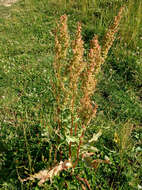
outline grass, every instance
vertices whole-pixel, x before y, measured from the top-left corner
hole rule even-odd
[[[92,189],[102,190],[119,189],[140,189],[142,185],[141,182],[142,171],[141,167],[142,133],[141,127],[142,121],[141,87],[142,83],[141,45],[141,22],[142,20],[140,12],[141,2],[137,0],[134,7],[133,1],[128,1],[126,5],[127,9],[121,23],[119,32],[115,41],[110,51],[106,62],[102,67],[101,73],[98,77],[98,83],[96,91],[92,99],[99,105],[98,110],[95,118],[90,125],[90,129],[86,134],[86,140],[91,139],[93,134],[96,134],[101,128],[102,136],[92,146],[98,149],[93,158],[104,160],[106,157],[110,159],[111,164],[107,164],[103,163],[94,169],[86,166],[85,162],[80,162],[74,171],[74,175],[70,176],[70,170],[61,172],[60,175],[54,178],[52,183],[46,182],[43,187],[38,187],[37,182],[28,182],[21,183],[19,179],[27,177],[45,168],[50,168],[56,165],[55,152],[57,145],[57,136],[50,124],[54,123],[55,100],[49,79],[53,78],[54,44],[54,31],[56,27],[56,22],[65,12],[68,16],[68,24],[71,37],[73,40],[76,27],[76,21],[82,21],[82,32],[85,48],[85,54],[87,54],[89,47],[89,42],[92,38],[94,33],[99,35],[100,42],[102,42],[103,35],[120,7],[126,1],[97,1],[94,7],[89,4],[82,4],[86,7],[80,6],[76,3],[69,7],[67,3],[65,8],[61,2],[60,8],[55,2],[47,1],[30,0],[28,1],[20,1],[11,7],[7,8],[1,6],[0,27],[0,100],[0,127],[1,131],[0,148],[0,189],[68,189],[81,189],[80,183],[86,185],[75,177],[80,173],[80,178],[87,179]],[[64,150],[63,161],[69,157]]]

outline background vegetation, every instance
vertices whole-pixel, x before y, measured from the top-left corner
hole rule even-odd
[[[81,189],[80,181],[75,177],[79,174],[80,178],[87,179],[92,189],[101,190],[127,190],[142,189],[142,170],[141,166],[142,162],[142,60],[142,17],[141,13],[142,7],[142,2],[139,0],[95,0],[66,1],[44,0],[22,0],[9,7],[0,6],[0,58],[1,62],[0,67],[0,189]],[[94,159],[109,159],[112,164],[107,164],[103,163],[94,168],[89,166],[84,162],[79,163],[72,176],[69,171],[64,171],[54,178],[51,184],[48,180],[42,188],[37,185],[37,181],[29,181],[22,183],[20,180],[45,168],[50,168],[60,161],[58,157],[55,160],[55,152],[58,144],[54,135],[54,129],[51,124],[53,116],[55,99],[53,95],[50,79],[53,78],[53,65],[55,52],[54,47],[54,31],[61,15],[68,14],[68,21],[69,33],[73,40],[77,25],[77,21],[81,21],[82,25],[82,34],[87,54],[92,37],[97,34],[101,43],[105,32],[122,5],[126,5],[124,16],[121,21],[120,28],[115,41],[104,64],[98,77],[98,81],[97,88],[94,94],[93,99],[98,105],[96,117],[92,122],[86,135],[88,139],[91,139],[93,134],[101,130],[103,131],[97,142],[92,145],[99,150],[93,155]],[[63,160],[68,158],[67,152],[63,152]]]

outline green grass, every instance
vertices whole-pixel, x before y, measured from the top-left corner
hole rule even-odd
[[[85,41],[86,52],[89,46],[89,41],[92,37],[94,33],[99,35],[101,41],[103,34],[117,12],[119,8],[126,1],[109,1],[105,0],[97,1],[94,6],[84,7],[76,3],[69,8],[67,3],[65,7],[61,3],[60,7],[54,2],[43,0],[25,0],[17,3],[8,8],[0,6],[0,114],[0,182],[0,189],[41,189],[37,186],[37,182],[32,182],[20,183],[19,176],[23,178],[38,171],[53,166],[54,154],[56,144],[54,132],[48,130],[53,118],[55,100],[53,96],[53,92],[49,81],[52,77],[54,53],[54,30],[56,26],[56,22],[62,14],[66,13],[68,17],[69,28],[72,38],[75,31],[77,21],[81,21],[83,30],[82,34]],[[141,142],[142,138],[142,94],[142,64],[141,53],[142,42],[140,41],[142,29],[141,27],[142,19],[140,12],[141,2],[137,0],[134,5],[133,0],[126,3],[127,8],[116,40],[109,53],[107,60],[100,73],[98,86],[93,98],[99,106],[96,119],[93,121],[87,134],[87,138],[90,139],[94,133],[101,129],[103,130],[103,134],[93,146],[97,147],[99,151],[94,158],[104,159],[106,155],[111,161],[111,165],[103,164],[95,171],[86,167],[85,163],[80,163],[73,173],[78,174],[80,171],[80,176],[86,178],[89,182],[92,189],[101,190],[137,190],[138,186],[142,186],[141,181],[142,171],[141,167],[142,161],[142,146]],[[70,176],[69,172],[67,171],[54,178],[53,183],[47,182],[43,188],[44,189],[66,189],[64,182],[68,183],[68,189],[82,189],[74,176]],[[126,139],[124,134],[127,134],[126,147],[122,146],[123,139]],[[118,136],[118,141],[115,143],[114,136],[115,132]],[[133,129],[131,133],[126,129],[133,125]],[[66,152],[62,158],[67,158]],[[45,137],[41,134],[48,132]]]

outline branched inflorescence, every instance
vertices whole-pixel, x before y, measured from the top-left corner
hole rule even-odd
[[[67,24],[67,16],[65,15],[61,16],[60,22],[57,26],[55,37],[55,57],[54,64],[55,82],[53,86],[55,94],[57,106],[57,110],[56,115],[57,119],[58,131],[61,135],[58,136],[67,135],[69,136],[67,142],[69,145],[67,149],[69,152],[69,161],[74,162],[72,166],[74,168],[77,164],[79,160],[81,147],[85,134],[85,132],[91,121],[96,115],[97,109],[97,104],[93,103],[91,99],[96,89],[97,81],[97,76],[101,70],[101,66],[105,61],[106,57],[107,59],[108,52],[112,45],[122,16],[123,8],[121,8],[117,16],[115,17],[114,22],[107,31],[103,41],[102,48],[99,42],[97,34],[93,38],[91,42],[91,46],[88,54],[84,59],[84,43],[82,39],[81,30],[81,25],[82,24],[78,23],[75,37],[71,44]],[[66,109],[70,115],[67,125],[64,124],[64,114],[63,114]],[[73,149],[73,153],[76,152],[75,154],[71,154]]]
[[[104,37],[102,49],[102,56],[105,60],[106,59],[108,52],[112,45],[115,39],[115,34],[117,33],[119,24],[122,17],[122,12],[123,14],[124,7],[121,7],[119,12],[117,16],[114,18],[114,22],[113,23],[109,28],[105,36]]]
[[[123,8],[121,8],[117,16],[115,17],[114,22],[110,27],[106,33],[104,37],[103,43],[102,47],[100,46],[97,35],[94,36],[91,42],[91,46],[90,50],[86,59],[88,61],[84,61],[84,43],[82,39],[81,30],[81,25],[82,24],[78,23],[75,38],[71,44],[68,32],[67,23],[67,16],[65,15],[61,16],[60,20],[60,24],[58,24],[57,31],[55,37],[55,60],[54,64],[55,76],[57,81],[57,85],[58,93],[57,92],[58,100],[58,107],[62,108],[63,105],[67,106],[70,111],[71,116],[70,127],[70,136],[77,135],[77,129],[82,131],[78,145],[79,148],[88,125],[89,125],[91,120],[96,116],[97,109],[97,105],[92,102],[91,98],[96,89],[97,79],[96,75],[100,72],[101,66],[104,62],[107,56],[109,50],[112,45],[115,38],[115,34],[118,30],[118,27],[122,16]],[[71,160],[71,149],[72,141],[69,144],[69,157]],[[71,57],[68,61],[68,49],[72,52],[70,56]],[[76,116],[79,121],[79,124],[76,123]],[[79,154],[79,149],[78,147],[77,151]]]
[[[69,153],[68,159],[64,161],[60,160],[59,164],[58,164],[51,169],[43,170],[25,179],[20,179],[22,183],[25,181],[30,180],[39,179],[39,186],[43,185],[44,182],[48,180],[52,180],[53,177],[57,175],[62,171],[71,168],[75,168],[80,158],[80,154],[83,159],[84,159],[90,155],[91,157],[92,153],[81,153],[81,144],[82,146],[86,130],[89,125],[91,120],[96,116],[97,109],[97,105],[92,102],[91,98],[95,92],[97,81],[97,76],[101,69],[101,66],[104,62],[107,57],[108,52],[112,45],[115,38],[115,34],[118,30],[118,27],[122,16],[123,8],[121,8],[113,23],[108,30],[104,38],[102,47],[100,46],[97,35],[94,36],[91,42],[91,47],[87,57],[86,58],[87,61],[84,61],[84,43],[82,39],[81,30],[81,25],[82,24],[78,23],[75,38],[71,44],[70,39],[68,31],[67,22],[67,16],[65,15],[61,16],[60,21],[55,32],[55,57],[53,66],[55,75],[54,80],[51,80],[51,83],[56,101],[56,111],[54,114],[55,120],[55,132],[58,136],[57,140],[60,146],[57,145],[57,150],[55,151],[54,160],[56,160],[58,149],[61,153],[63,152],[59,150],[62,143],[63,144],[68,143],[67,149]],[[91,167],[95,168],[101,163],[109,163],[109,161],[97,159],[90,163]],[[87,179],[81,178],[77,176],[78,181],[83,182],[90,190],[90,186]],[[69,120],[65,125],[64,123],[68,118],[64,119],[64,111],[67,110],[70,115]],[[93,139],[97,139],[101,135],[100,131]],[[72,154],[72,149],[75,154]],[[66,134],[68,135],[68,140],[66,135]],[[91,138],[90,142],[93,140]],[[62,142],[59,140],[62,139]]]

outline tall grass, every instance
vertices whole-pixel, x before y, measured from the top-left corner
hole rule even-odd
[[[127,4],[127,6],[123,22],[123,27],[121,27],[121,31],[120,34],[122,39],[120,40],[124,43],[128,45],[126,46],[130,46],[134,48],[137,48],[138,43],[136,43],[140,40],[140,36],[142,29],[141,31],[142,20],[142,16],[141,12],[142,8],[142,2],[138,0],[136,1],[129,1]]]
[[[132,1],[134,0],[127,0],[129,1],[121,0],[120,1],[114,0],[86,0],[79,1],[69,0],[60,0],[62,1],[53,2],[57,5],[59,2],[60,8],[64,8],[68,10],[73,9],[80,14],[82,18],[87,19],[87,23],[88,27],[93,27],[95,32],[95,27],[101,30],[103,29],[104,25],[109,24],[110,19],[117,11],[121,6],[126,6],[125,15],[121,24],[122,24],[120,35],[121,37],[121,42],[136,48],[137,44],[137,42],[141,33],[142,15],[141,17],[142,4],[140,0]]]

